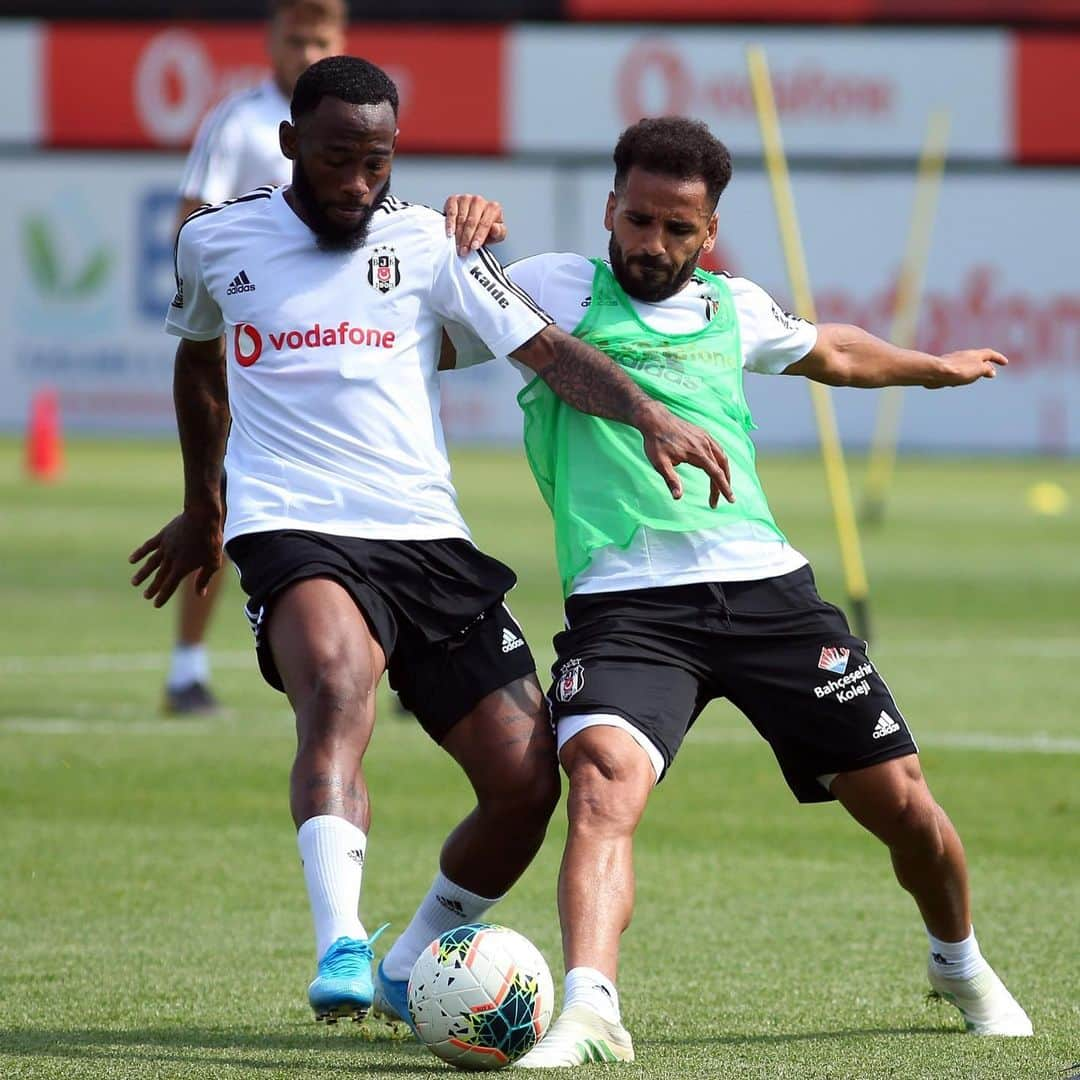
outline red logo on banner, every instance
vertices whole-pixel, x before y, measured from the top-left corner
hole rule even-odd
[[[46,140],[51,146],[120,148],[164,146],[184,147],[191,143],[201,117],[221,98],[266,77],[265,30],[261,23],[228,26],[96,23],[47,23],[45,53]],[[364,27],[349,33],[348,52],[366,57],[385,68],[398,85],[402,103],[401,148],[407,151],[495,153],[503,149],[502,94],[504,31],[500,28],[468,29],[436,26]],[[460,123],[447,123],[447,117],[461,117]]]
[[[631,124],[644,116],[673,115],[702,115],[721,118],[754,116],[755,109],[748,77],[744,71],[707,66],[674,40],[658,41],[645,38],[633,47],[622,60],[617,73],[617,96],[624,121]],[[812,62],[780,68],[772,75],[777,107],[781,115],[830,119],[877,119],[891,113],[897,96],[896,78],[869,70],[856,74],[831,71]]]

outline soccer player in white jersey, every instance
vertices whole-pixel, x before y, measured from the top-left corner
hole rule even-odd
[[[632,1039],[622,1023],[615,983],[620,936],[631,920],[634,893],[632,838],[652,789],[667,773],[686,733],[709,700],[727,696],[769,741],[793,794],[802,802],[838,800],[855,819],[888,846],[898,882],[914,896],[930,940],[930,985],[961,1010],[969,1030],[980,1034],[1031,1035],[1031,1023],[981,955],[972,930],[968,879],[961,839],[927,787],[907,724],[861,640],[852,636],[842,612],[819,598],[807,560],[789,545],[773,520],[756,474],[741,372],[799,375],[831,385],[878,387],[889,385],[962,386],[993,375],[1006,358],[986,348],[937,356],[894,347],[851,325],[813,325],[783,313],[764,291],[748,280],[702,272],[697,261],[716,241],[718,199],[731,175],[729,152],[701,122],[671,118],[641,121],[624,132],[615,148],[615,181],[605,209],[610,261],[565,254],[539,255],[511,265],[508,274],[566,330],[608,352],[650,394],[712,433],[728,454],[734,500],[711,510],[698,497],[659,502],[657,487],[627,453],[628,445],[614,425],[566,409],[534,379],[521,394],[528,458],[555,520],[558,559],[566,597],[566,629],[557,636],[551,703],[561,761],[569,779],[569,828],[558,891],[567,976],[563,1011],[544,1040],[518,1064],[539,1069],[633,1059]],[[462,345],[460,359],[468,364],[484,357]]]
[[[166,324],[179,337],[174,386],[184,470],[184,511],[130,556],[143,564],[132,578],[159,607],[192,571],[201,589],[220,565],[223,541],[241,576],[263,676],[290,697],[299,742],[291,779],[291,804],[315,928],[317,970],[308,998],[318,1018],[364,1017],[373,1002],[372,940],[357,914],[370,816],[361,760],[373,730],[375,689],[384,672],[428,733],[462,766],[477,794],[477,807],[449,834],[431,890],[384,962],[397,984],[429,941],[444,930],[478,919],[517,880],[539,847],[560,789],[553,736],[528,646],[503,600],[516,578],[506,566],[474,548],[456,504],[439,416],[437,373],[444,325],[469,326],[494,353],[513,355],[577,407],[627,425],[677,498],[684,485],[674,466],[687,461],[707,471],[712,502],[729,492],[725,459],[715,441],[650,398],[610,359],[561,330],[510,280],[485,248],[460,258],[438,212],[402,202],[388,192],[397,131],[397,90],[384,72],[363,59],[332,56],[299,77],[280,139],[294,172],[288,189],[265,188],[192,214],[177,236],[177,291]],[[228,488],[224,527],[220,488],[223,456]]]
[[[348,13],[345,0],[269,0],[266,47],[272,73],[255,87],[230,94],[206,115],[196,135],[180,183],[176,229],[199,205],[220,203],[263,185],[281,185],[290,182],[291,164],[281,153],[278,134],[281,123],[289,118],[289,101],[298,76],[313,62],[343,52]],[[165,687],[165,710],[174,714],[207,713],[219,707],[210,687],[210,663],[204,639],[223,577],[218,575],[201,596],[190,581],[181,589],[175,640]]]

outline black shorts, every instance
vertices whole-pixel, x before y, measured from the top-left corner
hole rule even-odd
[[[790,787],[800,802],[828,801],[833,797],[817,777],[848,771],[918,751],[889,689],[866,654],[866,643],[851,635],[844,613],[819,597],[809,566],[788,574],[758,581],[698,584],[571,596],[566,605],[567,629],[554,638],[557,655],[549,698],[555,720],[595,712],[617,713],[645,735],[670,766],[689,728],[710,700],[725,697],[738,707],[770,744]]]
[[[521,630],[503,601],[517,579],[509,568],[462,539],[410,541],[360,539],[296,530],[244,534],[229,541],[226,550],[240,572],[242,586],[249,598],[244,608],[254,630],[259,667],[266,681],[279,691],[284,689],[264,631],[276,597],[289,585],[314,577],[333,579],[351,594],[387,657],[390,683],[436,743],[487,694],[535,671],[535,662]]]

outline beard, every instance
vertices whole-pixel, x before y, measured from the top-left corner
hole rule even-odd
[[[652,303],[663,301],[678,292],[687,282],[697,267],[703,246],[698,248],[677,270],[667,259],[642,256],[625,258],[612,233],[609,239],[609,258],[614,276],[623,290],[634,299]],[[634,269],[647,272],[639,275],[632,273]]]
[[[374,212],[390,192],[390,182],[388,178],[380,194],[371,205],[363,206],[359,203],[342,204],[342,208],[362,210],[355,223],[347,226],[336,222],[330,218],[328,210],[337,204],[320,202],[301,161],[296,159],[293,166],[292,192],[303,211],[306,223],[315,235],[317,247],[322,251],[335,253],[353,252],[364,246]]]

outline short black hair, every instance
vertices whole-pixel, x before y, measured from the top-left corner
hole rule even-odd
[[[624,187],[631,168],[635,166],[649,172],[685,180],[703,179],[713,209],[732,176],[731,156],[726,146],[712,134],[704,122],[681,117],[644,118],[622,132],[614,149],[615,177],[614,185],[616,192]]]
[[[383,70],[365,59],[342,55],[324,58],[307,68],[298,79],[293,92],[290,108],[293,123],[302,115],[315,111],[323,97],[333,97],[354,105],[376,105],[387,101],[397,116],[399,101],[396,85]]]

